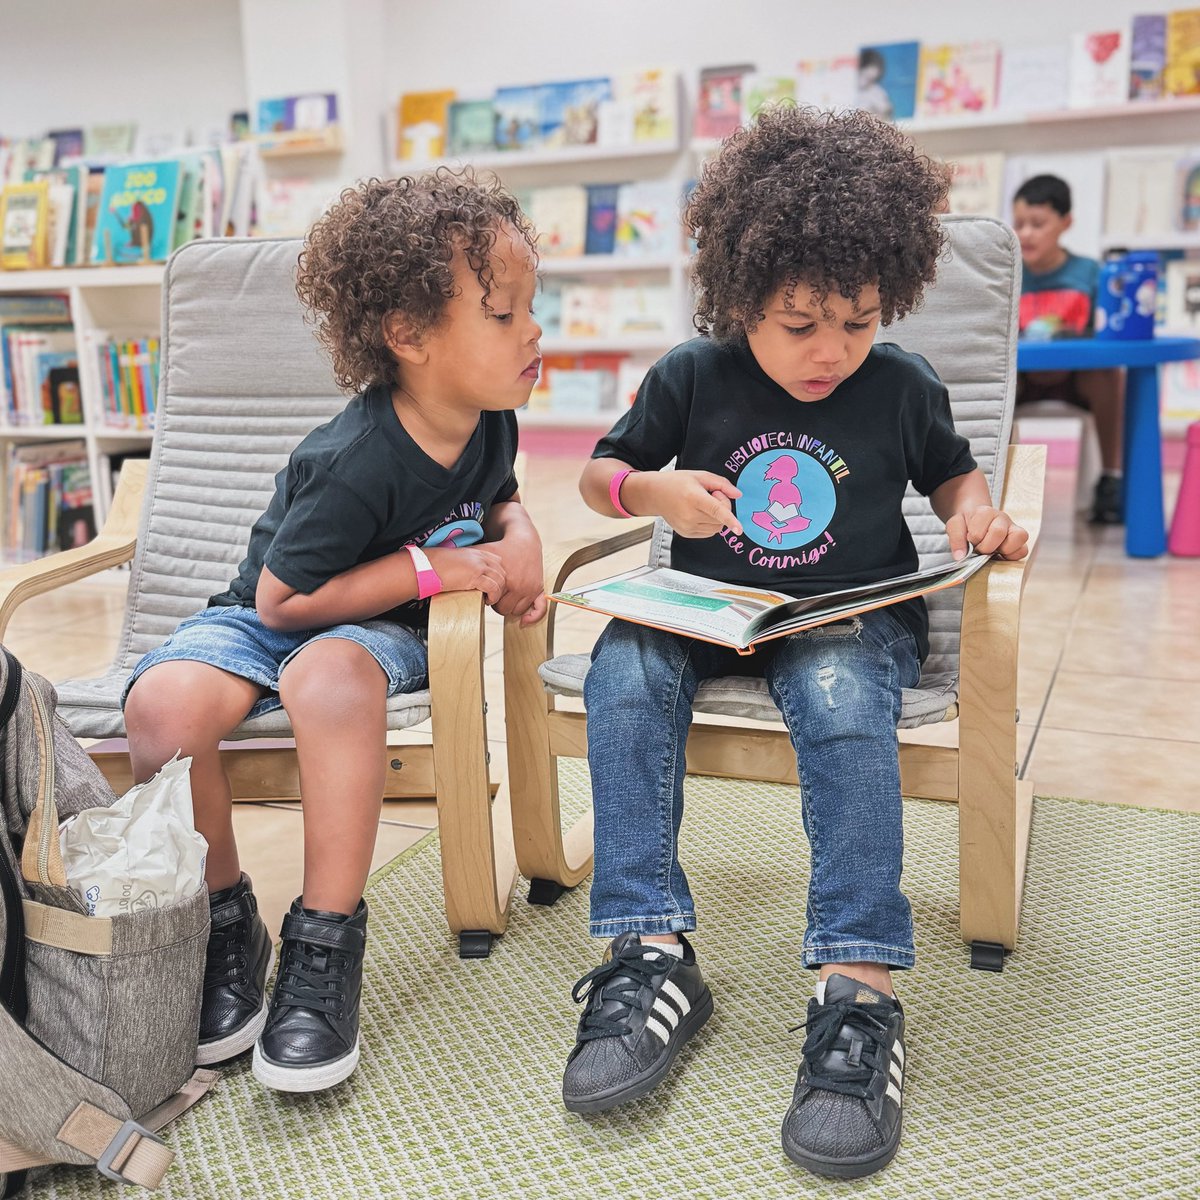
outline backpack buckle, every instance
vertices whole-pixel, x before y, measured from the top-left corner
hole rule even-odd
[[[136,1136],[137,1140],[131,1149],[131,1155],[143,1138],[159,1145],[165,1145],[164,1141],[134,1120],[125,1120],[113,1137],[97,1161],[96,1166],[101,1174],[117,1183],[134,1183],[112,1165],[114,1161],[128,1143],[130,1138]],[[123,1161],[128,1161],[128,1154]]]

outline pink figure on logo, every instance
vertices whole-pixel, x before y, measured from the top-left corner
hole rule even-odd
[[[811,523],[809,519],[800,515],[799,510],[802,500],[801,492],[793,481],[799,470],[798,464],[792,456],[784,454],[772,462],[764,473],[764,479],[776,481],[769,491],[767,508],[752,515],[753,523],[768,531],[768,541],[782,543],[783,535],[805,531]]]

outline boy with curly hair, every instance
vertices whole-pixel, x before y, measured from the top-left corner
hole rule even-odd
[[[1022,558],[1028,535],[992,505],[986,480],[953,425],[946,389],[925,359],[874,339],[877,328],[915,309],[932,279],[945,239],[936,214],[947,196],[945,174],[891,126],[863,112],[836,115],[782,106],[727,138],[690,200],[685,221],[699,243],[693,269],[700,336],[670,351],[648,374],[632,408],[599,443],[579,483],[589,507],[610,516],[662,516],[673,529],[673,568],[804,597],[916,570],[917,552],[901,511],[910,479],[945,522],[951,549]],[[693,903],[678,855],[686,743],[696,688],[709,677],[757,673],[764,676],[796,750],[812,869],[801,961],[819,972],[794,1098],[782,1124],[783,1149],[795,1162],[819,1174],[851,1179],[889,1163],[899,1144],[905,1021],[890,972],[914,966],[911,911],[901,890],[902,812],[896,731],[903,688],[915,686],[928,648],[928,614],[919,598],[770,642],[749,659],[709,643],[619,620],[608,624],[594,651],[585,689],[595,820],[595,871],[591,893],[591,934],[612,940],[602,964],[579,981],[573,995],[585,1004],[563,1080],[564,1103],[573,1112],[601,1111],[651,1091],[713,1008],[687,933],[696,929]]]
[[[195,825],[210,843],[206,871],[212,919],[202,1006],[198,1063],[216,1063],[254,1046],[253,1074],[268,1087],[301,1093],[330,1087],[351,1075],[359,1059],[359,1003],[368,911],[362,894],[372,856],[385,782],[386,697],[425,687],[428,598],[440,591],[480,591],[497,611],[532,623],[545,613],[540,541],[518,495],[513,466],[517,443],[516,409],[526,403],[538,375],[540,329],[532,314],[537,259],[534,232],[513,197],[496,183],[443,169],[426,177],[368,181],[346,191],[310,231],[300,257],[297,288],[333,361],[338,386],[358,392],[337,416],[305,437],[277,476],[274,497],[250,533],[247,554],[229,587],[138,662],[126,688],[125,713],[135,779],[147,780],[177,751],[190,756]],[[264,994],[273,948],[234,843],[230,786],[217,747],[245,718],[284,706],[295,734],[304,800],[304,889],[283,920],[280,964],[270,1002]]]

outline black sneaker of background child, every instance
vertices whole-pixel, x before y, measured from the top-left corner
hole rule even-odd
[[[572,998],[585,1004],[563,1079],[563,1102],[569,1111],[581,1113],[601,1112],[649,1093],[663,1078],[683,1045],[701,1028],[712,1012],[712,997],[701,976],[692,947],[682,935],[683,958],[672,956],[650,943],[643,944],[635,933],[624,933],[612,941],[601,965],[582,977],[573,988]]]
[[[1120,525],[1124,523],[1124,500],[1123,477],[1105,474],[1096,483],[1089,519],[1091,524]]]
[[[215,1064],[238,1055],[254,1045],[267,1019],[265,984],[274,955],[270,935],[258,912],[250,880],[244,873],[237,884],[209,895],[211,927],[207,950],[196,1062],[201,1065]]]
[[[359,1014],[368,907],[362,899],[353,916],[305,909],[297,897],[283,921],[279,965],[266,1025],[254,1051],[253,1074],[266,1086],[284,1092],[316,1092],[333,1086],[351,1076],[359,1061]]]
[[[826,982],[824,1001],[810,999],[803,1056],[793,1100],[781,1128],[784,1153],[794,1162],[818,1175],[843,1179],[861,1178],[881,1169],[895,1156],[900,1140],[904,1060],[904,1016],[899,1001],[853,979],[834,973]]]

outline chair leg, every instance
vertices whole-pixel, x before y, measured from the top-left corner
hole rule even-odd
[[[592,869],[591,817],[588,813],[563,835],[558,789],[557,762],[551,750],[549,720],[553,702],[543,687],[537,668],[548,658],[548,621],[523,629],[517,620],[505,621],[505,692],[508,766],[515,851],[521,873],[531,880],[530,902],[538,904],[553,903],[564,889],[575,887]]]
[[[507,788],[502,784],[493,807],[488,772],[486,726],[484,714],[482,598],[479,593],[449,593],[435,597],[429,632],[429,674],[432,699],[434,766],[446,915],[451,932],[460,936],[460,955],[481,958],[490,948],[491,936],[503,933],[506,928],[516,873]]]

